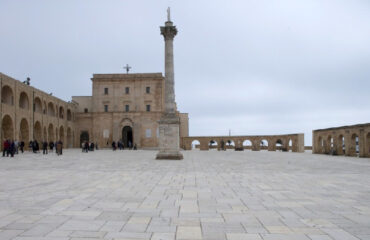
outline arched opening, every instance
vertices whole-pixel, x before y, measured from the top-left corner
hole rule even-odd
[[[50,102],[49,101],[47,110],[48,116],[52,116],[55,117],[55,111],[53,103]]]
[[[13,140],[14,138],[14,130],[13,121],[9,115],[6,115],[3,117],[2,124],[3,138],[7,140]]]
[[[70,109],[68,109],[67,112],[67,120],[70,121],[72,120],[72,114]]]
[[[65,145],[69,148],[72,148],[72,133],[71,128],[68,127],[67,132],[67,145]]]
[[[59,139],[57,139],[63,142],[61,143],[65,143],[64,135],[65,137],[64,132],[64,127],[62,126],[60,126],[59,135]]]
[[[44,125],[43,132],[43,141],[47,141],[48,140],[47,135],[47,131],[45,126]]]
[[[124,147],[132,147],[133,145],[133,132],[132,127],[128,126],[124,126],[126,127],[123,127],[122,132],[122,140]]]
[[[25,144],[26,149],[30,140],[29,139],[29,125],[26,119],[22,119],[20,123],[19,140],[19,142],[22,142],[22,140]]]
[[[34,100],[34,112],[36,112],[42,114],[43,110],[42,111],[43,107],[42,109],[42,103],[40,99],[41,98],[36,97]]]
[[[49,124],[48,131],[48,142],[55,142],[54,133],[54,128],[52,124]]]
[[[42,129],[41,125],[39,121],[37,121],[34,126],[34,140],[35,140],[40,144],[42,141]]]
[[[55,129],[55,141],[56,141],[60,140],[58,139],[59,137],[59,133],[58,135],[59,132],[57,126]]]
[[[28,95],[24,92],[23,91],[20,95],[19,102],[19,106],[20,108],[28,110],[29,108],[29,100]]]
[[[87,142],[89,142],[89,135],[88,131],[81,131],[80,136],[80,146],[82,146],[82,143]]]
[[[249,140],[244,140],[243,143],[243,148],[245,149],[252,150],[252,142]]]
[[[209,149],[217,149],[218,148],[218,144],[217,141],[213,140],[212,139],[209,143]]]
[[[59,118],[64,119],[64,109],[61,105],[59,108]]]
[[[11,88],[9,86],[5,85],[6,86],[3,86],[1,94],[1,99],[2,103],[10,105],[14,105],[14,97],[13,92]]]
[[[288,152],[292,152],[293,150],[293,143],[292,139],[289,139],[288,144]]]
[[[281,139],[277,139],[275,143],[275,149],[278,151],[283,151],[283,146],[284,148],[283,144],[283,141]]]
[[[350,155],[353,156],[358,156],[359,152],[359,139],[358,135],[354,133],[355,134],[352,134],[351,140],[350,151]]]
[[[200,150],[200,141],[196,140],[193,140],[191,144],[191,149],[194,150],[195,149]]]
[[[228,149],[235,149],[235,144],[233,140],[227,140],[225,144],[227,145],[225,146],[227,150]]]
[[[264,139],[260,141],[260,150],[268,150],[268,141],[265,139]]]

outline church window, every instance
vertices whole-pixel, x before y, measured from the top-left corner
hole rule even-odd
[[[125,105],[125,111],[128,112],[130,111],[129,106],[130,105]]]
[[[84,108],[84,113],[88,113],[88,108]]]
[[[128,94],[130,93],[130,88],[128,87],[125,88],[125,93]]]
[[[149,94],[150,94],[150,87],[146,87],[146,93]]]
[[[104,94],[107,95],[108,95],[108,88],[104,88]]]
[[[151,105],[146,105],[146,111],[149,112],[151,111]]]
[[[107,112],[108,112],[108,105],[104,105],[104,111]]]

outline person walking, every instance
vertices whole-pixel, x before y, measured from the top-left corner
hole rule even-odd
[[[84,144],[84,152],[88,153],[89,149],[89,143],[86,141]]]
[[[56,147],[57,145],[56,149],[57,155],[62,155],[63,144],[61,140],[58,141]]]
[[[49,148],[51,152],[53,152],[54,146],[54,144],[51,140],[49,143]]]
[[[24,149],[25,143],[26,142],[22,141],[20,143],[20,148],[22,155],[24,153]]]
[[[116,149],[116,144],[114,140],[112,143],[112,148],[114,152]]]
[[[9,152],[11,157],[14,157],[15,149],[15,145],[14,141],[11,141],[10,144]]]
[[[43,150],[43,154],[48,154],[48,144],[45,140],[42,144]]]
[[[9,141],[8,140],[4,140],[3,145],[3,157],[5,157],[5,155],[9,156],[8,152],[9,150],[9,146],[10,148],[9,143]]]

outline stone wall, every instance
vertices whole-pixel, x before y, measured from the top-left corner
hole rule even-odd
[[[42,141],[53,141],[62,140],[65,147],[73,147],[75,136],[75,128],[74,124],[76,105],[72,103],[66,102],[42,91],[10,77],[4,74],[0,73],[1,103],[0,110],[1,140],[4,141],[6,139],[24,141],[28,148],[28,142],[35,139],[40,143]],[[4,146],[1,143],[1,148]]]
[[[286,135],[280,135],[258,136],[215,136],[183,137],[182,140],[182,148],[185,150],[191,150],[193,144],[198,144],[200,150],[216,149],[220,150],[221,146],[221,141],[223,141],[225,145],[225,148],[239,150],[250,149],[254,151],[266,150],[271,151],[281,150],[283,151],[304,152],[304,134],[290,134]]]
[[[313,132],[313,153],[319,154],[323,154],[344,155],[349,156],[370,157],[370,123],[365,124],[361,124],[349,126],[345,126],[325,129],[315,130]]]

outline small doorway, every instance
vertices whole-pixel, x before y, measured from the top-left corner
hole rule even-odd
[[[80,146],[82,146],[82,143],[85,142],[89,142],[89,135],[88,131],[82,131],[80,135]]]
[[[133,134],[132,127],[128,126],[124,126],[126,127],[123,127],[122,132],[122,141],[124,145],[125,148],[129,147],[129,142],[131,147],[133,146]]]

